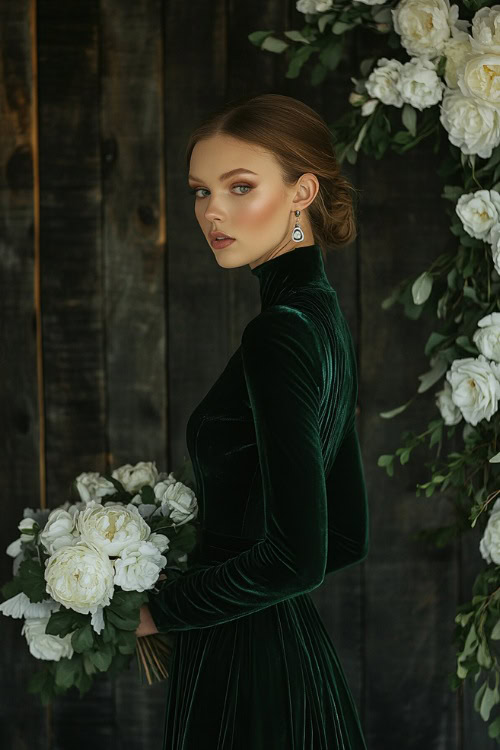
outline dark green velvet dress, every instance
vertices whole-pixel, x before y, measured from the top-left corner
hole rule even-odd
[[[310,594],[328,574],[363,561],[368,552],[368,506],[362,459],[355,422],[358,387],[355,353],[350,331],[325,271],[321,249],[317,244],[295,248],[250,270],[260,284],[261,312],[244,327],[241,343],[212,387],[189,417],[186,438],[194,472],[202,533],[191,568],[148,595],[151,614],[160,632],[177,631],[169,680],[162,750],[366,750],[366,746],[356,708],[339,659]]]

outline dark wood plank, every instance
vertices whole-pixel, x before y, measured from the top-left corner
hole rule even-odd
[[[159,471],[172,470],[167,461],[167,344],[165,307],[168,303],[165,270],[166,231],[165,187],[164,60],[164,3],[159,0],[145,0],[139,4],[105,0],[100,5],[101,92],[100,115],[102,154],[102,242],[104,259],[103,298],[106,332],[106,371],[108,384],[107,429],[112,467],[139,461],[155,461]],[[141,686],[135,658],[129,670],[115,679],[115,731],[120,749],[159,748],[162,735],[165,683]]]
[[[78,0],[63,6],[55,0],[41,0],[38,4],[38,39],[41,197],[41,231],[44,393],[46,413],[46,452],[48,505],[53,508],[66,500],[70,482],[82,471],[107,469],[107,390],[105,360],[105,337],[101,203],[101,169],[99,131],[100,72],[99,67],[99,2],[95,0]],[[104,680],[94,684],[82,702],[76,689],[54,701],[52,716],[52,742],[56,748],[87,749],[90,741],[95,748],[117,749],[112,681]]]
[[[40,405],[38,396],[37,347],[37,316],[34,309],[38,274],[35,240],[35,207],[34,162],[38,157],[35,133],[36,115],[33,106],[36,99],[31,58],[33,39],[29,0],[0,5],[0,159],[2,166],[0,173],[0,417],[4,439],[0,453],[0,485],[3,497],[0,536],[0,581],[2,585],[13,576],[13,559],[5,554],[6,547],[20,535],[17,527],[26,506],[39,507],[41,501],[40,430]],[[2,645],[0,660],[0,747],[18,750],[47,746],[46,710],[40,703],[39,697],[26,692],[30,674],[39,664],[29,653],[25,638],[21,635],[22,621],[1,615]]]
[[[405,317],[399,305],[384,312],[380,304],[403,277],[419,275],[447,242],[447,220],[440,204],[441,185],[434,175],[435,158],[427,141],[403,157],[390,153],[381,162],[364,157],[360,164],[363,197],[359,246],[361,269],[361,423],[371,509],[371,550],[366,565],[367,745],[397,750],[403,744],[407,750],[431,747],[442,750],[457,746],[457,697],[448,689],[447,676],[454,663],[454,649],[451,644],[458,580],[455,544],[442,550],[416,543],[411,537],[419,529],[451,522],[450,508],[443,499],[415,495],[416,483],[427,480],[427,470],[422,466],[428,458],[428,448],[413,451],[411,461],[403,467],[397,462],[394,477],[389,478],[376,462],[382,453],[393,453],[401,444],[401,433],[406,429],[421,431],[436,414],[433,397],[422,395],[412,408],[390,421],[379,415],[405,402],[418,389],[417,375],[429,369],[423,348],[435,322],[432,316],[414,322]]]

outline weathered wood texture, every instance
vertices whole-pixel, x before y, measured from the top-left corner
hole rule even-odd
[[[4,499],[1,550],[17,536],[16,527],[25,506],[55,507],[66,499],[69,483],[81,471],[109,469],[126,462],[154,459],[161,470],[170,470],[188,458],[185,437],[186,420],[239,344],[242,328],[259,310],[258,285],[246,267],[225,272],[216,265],[197,224],[187,191],[184,151],[190,130],[216,105],[245,93],[280,92],[304,100],[331,122],[345,110],[358,62],[369,54],[374,37],[349,42],[339,69],[320,86],[312,89],[307,78],[285,79],[286,58],[257,50],[246,37],[253,30],[300,28],[303,18],[290,0],[190,0],[142,0],[133,4],[115,0],[19,0],[0,5],[0,274],[0,412],[3,428],[0,481]],[[398,308],[385,312],[380,304],[401,278],[421,272],[449,240],[430,143],[402,157],[390,154],[380,162],[365,157],[344,169],[361,193],[358,221],[359,236],[352,246],[328,256],[328,270],[356,340],[360,379],[358,421],[370,498],[371,555],[363,564],[330,577],[313,595],[347,673],[371,750],[469,750],[494,748],[472,706],[473,689],[452,695],[446,677],[455,666],[451,635],[456,604],[466,599],[480,562],[475,539],[438,551],[416,544],[411,537],[418,528],[446,522],[449,511],[443,500],[415,498],[415,485],[426,478],[423,452],[389,479],[377,465],[378,455],[396,450],[403,429],[419,429],[435,411],[430,397],[392,421],[379,415],[408,399],[417,388],[417,375],[428,367],[422,351],[433,321],[408,321]],[[2,618],[0,746],[12,750],[105,750],[159,749],[162,737],[165,683],[141,689],[136,668],[114,681],[101,680],[81,701],[77,693],[58,700],[46,710],[25,689],[32,665],[17,621]],[[10,558],[1,554],[1,582],[11,577]]]

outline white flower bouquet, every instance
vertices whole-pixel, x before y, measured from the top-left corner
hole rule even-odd
[[[24,620],[22,631],[32,655],[45,663],[40,671],[32,676],[27,690],[40,694],[43,705],[75,685],[82,697],[99,674],[115,674],[126,668],[135,654],[149,684],[167,677],[174,633],[136,637],[141,606],[149,601],[146,591],[154,588],[158,580],[181,574],[187,567],[189,554],[196,544],[198,506],[193,489],[172,474],[158,473],[154,462],[140,462],[133,466],[127,463],[106,476],[92,471],[80,474],[72,484],[73,498],[55,509],[25,509],[19,525],[20,536],[7,547],[6,553],[13,558],[13,578],[2,587],[3,601],[0,612],[7,616]]]

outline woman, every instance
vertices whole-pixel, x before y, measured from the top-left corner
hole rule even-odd
[[[196,217],[218,264],[225,269],[247,265],[260,284],[261,312],[246,325],[239,345],[224,370],[187,421],[187,443],[195,477],[202,535],[194,566],[148,594],[149,606],[143,606],[137,635],[178,630],[168,685],[163,749],[168,750],[305,750],[366,750],[358,713],[334,648],[310,595],[330,573],[362,561],[368,553],[368,508],[361,453],[355,423],[358,386],[355,353],[350,332],[324,268],[323,247],[349,243],[355,235],[350,183],[339,172],[326,124],[309,106],[286,96],[266,94],[232,103],[213,115],[191,135],[187,153]]]

